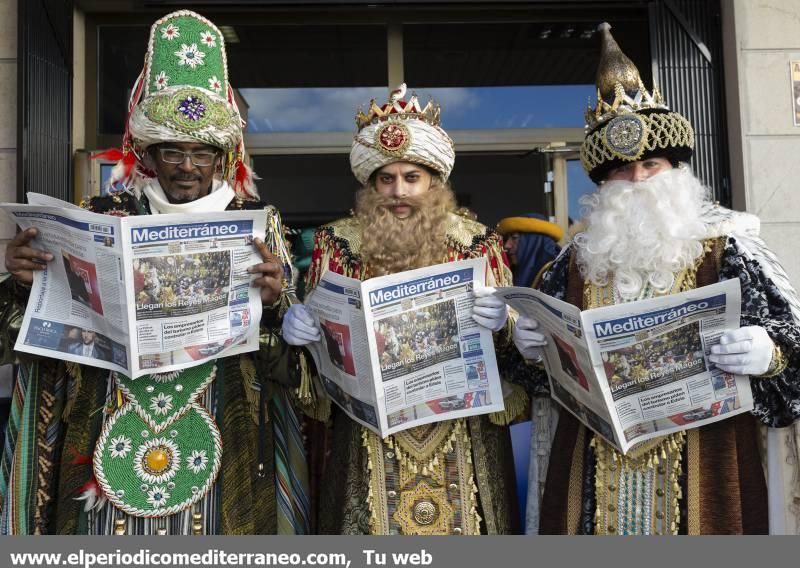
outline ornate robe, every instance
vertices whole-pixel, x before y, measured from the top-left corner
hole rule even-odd
[[[561,412],[552,446],[541,508],[540,534],[765,534],[768,530],[767,491],[760,454],[764,439],[757,423],[775,427],[788,426],[800,416],[800,330],[794,320],[788,303],[757,262],[746,256],[732,236],[706,240],[706,253],[694,268],[677,275],[673,293],[725,279],[740,279],[742,288],[741,326],[756,325],[764,327],[782,352],[787,364],[775,377],[750,377],[755,407],[751,414],[743,414],[709,425],[645,443],[631,451],[625,459],[566,412]],[[556,260],[542,280],[541,290],[584,309],[614,302],[613,290],[584,283],[576,266],[574,251],[570,249]],[[547,383],[543,371],[537,378],[541,388]]]
[[[128,515],[110,504],[84,512],[84,501],[75,498],[98,489],[93,473],[92,456],[103,429],[129,396],[118,388],[108,370],[68,363],[58,359],[19,354],[13,351],[29,292],[6,273],[0,283],[0,320],[3,329],[0,363],[19,363],[0,471],[0,533],[11,534],[244,534],[305,533],[309,532],[307,466],[297,418],[292,410],[292,370],[277,334],[280,324],[278,311],[265,308],[261,324],[261,350],[219,359],[197,402],[216,424],[223,449],[216,482],[200,501],[188,508],[165,517],[149,518]],[[121,195],[93,199],[88,207],[94,211],[118,216],[150,214],[147,199]],[[117,437],[117,455],[132,456],[141,442],[134,433],[129,450]],[[135,382],[139,387],[148,383],[148,394],[165,386],[145,376]],[[175,496],[181,491],[174,486],[177,476],[158,485]],[[229,208],[263,208],[261,203],[233,201]],[[199,471],[212,466],[201,459],[193,465]],[[178,436],[178,428],[165,430],[163,437]],[[178,378],[167,386],[173,389],[182,381]],[[281,488],[277,479],[287,480]],[[181,457],[184,467],[189,456]]]
[[[516,387],[506,399],[506,412],[501,416],[494,415],[447,421],[416,427],[383,439],[357,424],[337,408],[332,409],[329,425],[316,440],[324,440],[323,461],[319,466],[320,480],[319,532],[324,534],[506,534],[518,531],[512,454],[507,422],[526,410],[527,396]],[[352,278],[367,279],[370,271],[359,255],[362,239],[361,228],[356,218],[345,218],[317,230],[307,284],[309,291],[315,287],[324,272],[330,270]],[[447,231],[447,256],[441,262],[486,256],[491,269],[490,284],[510,285],[511,275],[505,261],[499,235],[479,223],[450,214]],[[516,350],[510,342],[508,328],[495,336],[499,367],[505,379],[511,379],[510,366],[521,364]]]

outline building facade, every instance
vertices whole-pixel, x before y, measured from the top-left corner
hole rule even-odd
[[[347,211],[354,187],[345,160],[352,134],[352,110],[402,81],[442,102],[446,128],[453,134],[460,157],[453,177],[460,200],[490,225],[505,214],[527,210],[548,214],[564,225],[577,215],[577,196],[592,189],[580,170],[576,150],[582,135],[582,117],[576,102],[592,92],[596,45],[592,33],[598,21],[609,20],[621,45],[641,68],[644,82],[662,84],[668,103],[691,119],[698,133],[698,154],[693,165],[721,203],[759,215],[765,240],[775,249],[796,285],[800,284],[800,258],[792,245],[800,234],[800,209],[793,191],[800,164],[794,157],[800,148],[790,63],[800,59],[800,7],[791,0],[771,0],[755,4],[744,0],[662,0],[619,2],[347,2],[299,2],[292,5],[267,1],[238,2],[234,11],[207,0],[192,3],[77,0],[73,2],[0,0],[0,147],[0,199],[21,200],[25,191],[39,191],[74,201],[102,190],[103,165],[87,161],[88,152],[119,144],[128,90],[139,70],[148,24],[158,15],[181,6],[205,12],[226,31],[232,79],[250,119],[246,141],[254,164],[263,178],[262,191],[285,212],[290,225],[314,225]],[[15,231],[4,218],[0,223],[0,239],[5,243]]]
[[[280,208],[288,225],[299,228],[317,225],[348,213],[355,187],[347,160],[353,133],[355,108],[373,98],[382,103],[389,89],[404,81],[424,99],[430,95],[442,104],[443,124],[456,143],[458,157],[452,179],[459,202],[490,226],[505,216],[527,212],[543,213],[565,227],[579,215],[578,197],[594,188],[580,168],[577,151],[583,137],[583,108],[593,93],[598,54],[595,27],[608,20],[621,47],[636,63],[648,88],[656,82],[671,107],[691,119],[698,138],[693,166],[721,204],[760,216],[762,236],[782,261],[795,287],[800,287],[800,195],[793,195],[800,173],[800,20],[798,0],[738,0],[528,1],[312,0],[289,3],[263,0],[177,2],[173,0],[0,0],[0,200],[22,201],[26,191],[37,191],[75,202],[100,192],[111,165],[88,160],[89,153],[120,144],[129,90],[141,68],[150,22],[177,8],[191,8],[209,17],[221,28],[227,43],[231,81],[248,124],[246,142],[263,197]],[[4,217],[0,221],[0,255],[15,229]],[[9,396],[10,369],[0,369],[0,399]],[[792,84],[792,63],[797,61],[796,86]]]

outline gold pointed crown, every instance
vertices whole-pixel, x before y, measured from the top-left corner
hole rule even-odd
[[[597,106],[593,109],[589,106],[585,114],[587,129],[591,130],[619,115],[653,109],[668,111],[669,109],[664,103],[662,95],[655,86],[651,93],[646,90],[635,65],[622,51],[610,32],[611,25],[604,21],[598,28],[601,35],[601,55],[596,78],[597,92]]]
[[[672,111],[665,105],[661,94],[655,87],[650,93],[645,89],[636,66],[621,50],[611,34],[609,24],[603,23],[598,28],[601,33],[601,56],[597,76],[598,99],[596,109],[589,108],[586,114],[587,133],[581,148],[581,162],[590,177],[597,183],[603,181],[612,169],[621,165],[650,157],[664,157],[675,163],[688,161],[693,154],[694,142],[694,131],[689,121],[680,113]]]
[[[359,109],[355,117],[356,123],[359,130],[370,124],[390,118],[410,118],[423,120],[434,126],[440,126],[440,106],[431,99],[423,108],[414,92],[409,100],[402,100],[406,92],[406,84],[402,83],[398,88],[391,92],[389,101],[380,107],[373,98],[370,102],[367,114]]]

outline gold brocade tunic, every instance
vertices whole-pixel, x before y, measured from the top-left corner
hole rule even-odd
[[[404,534],[409,535],[480,534],[481,518],[477,511],[477,487],[475,483],[469,433],[464,420],[452,420],[417,427],[392,435],[383,440],[369,430],[362,429],[363,440],[369,456],[370,492],[368,499],[370,510],[370,526],[373,534]]]
[[[324,480],[321,489],[320,532],[340,534],[397,534],[426,535],[508,533],[513,531],[515,497],[510,442],[506,422],[527,408],[527,399],[520,389],[506,399],[506,412],[501,416],[480,416],[419,426],[381,439],[334,408],[331,432],[331,458],[322,474]],[[356,218],[346,218],[317,230],[307,282],[309,291],[317,284],[325,271],[331,270],[349,277],[366,279],[369,271],[360,260],[361,229]],[[491,269],[486,279],[488,285],[510,285],[512,275],[504,262],[500,236],[479,223],[451,214],[447,232],[448,253],[443,262],[485,256]],[[500,333],[498,357],[505,348],[513,348],[508,341],[508,333]]]
[[[618,534],[632,535],[639,534],[677,534],[680,520],[679,502],[683,495],[679,480],[682,473],[682,456],[687,434],[681,432],[649,440],[636,445],[624,456],[601,437],[594,434],[584,433],[592,436],[591,444],[595,454],[595,489],[597,501],[595,515],[595,534],[613,535]],[[615,289],[614,280],[601,287],[588,282],[584,284],[584,310],[622,303]],[[697,268],[707,252],[711,250],[711,242],[706,242],[703,254],[693,268],[676,273],[672,289],[658,295],[647,284],[637,300],[682,292],[695,288]]]

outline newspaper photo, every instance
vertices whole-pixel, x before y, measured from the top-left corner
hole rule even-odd
[[[350,416],[382,437],[419,425],[504,410],[504,404],[491,331],[477,325],[471,317],[474,300],[473,289],[485,283],[487,266],[484,258],[443,264],[363,281],[327,272],[305,303],[318,320],[322,341],[309,345],[326,394]]]
[[[214,358],[257,349],[261,306],[259,290],[250,285],[255,276],[247,272],[247,268],[262,261],[252,242],[255,236],[264,237],[266,222],[264,210],[237,211],[210,213],[130,216],[124,217],[96,214],[47,196],[29,194],[29,205],[4,203],[0,206],[23,230],[33,226],[40,232],[31,245],[54,255],[45,270],[36,272],[15,350],[53,358],[55,350],[63,360],[114,370],[134,378],[146,374],[172,371],[194,366]]]
[[[724,419],[751,410],[753,401],[748,377],[729,374],[718,369],[707,359],[711,349],[725,330],[738,329],[740,322],[740,285],[738,280],[731,280],[677,294],[583,311],[572,305],[528,288],[498,288],[495,293],[521,314],[539,321],[539,329],[547,338],[543,359],[550,381],[552,396],[580,421],[624,452],[640,442]]]

